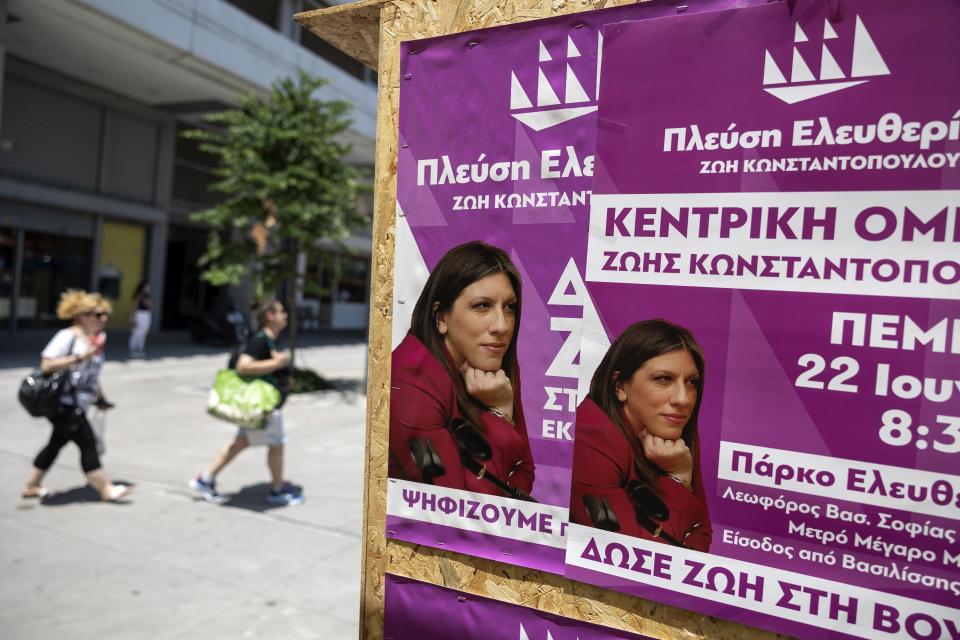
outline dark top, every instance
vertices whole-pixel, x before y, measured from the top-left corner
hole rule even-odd
[[[620,525],[619,533],[626,535],[663,542],[662,538],[655,538],[637,522],[632,504],[625,490],[626,481],[639,479],[632,456],[643,456],[642,446],[637,438],[630,443],[606,413],[588,398],[577,409],[572,476],[570,515],[571,521],[587,526],[594,526],[583,502],[584,496],[589,495],[607,499]],[[661,523],[664,530],[690,548],[708,553],[712,537],[712,532],[700,470],[699,456],[694,458],[693,493],[667,476],[660,476],[657,488],[669,511],[669,519]]]
[[[149,294],[140,294],[137,299],[137,311],[148,311],[152,310],[152,306],[151,299]]]
[[[434,478],[435,485],[493,495],[502,495],[501,491],[490,482],[466,471],[461,462],[458,449],[448,428],[452,420],[460,416],[454,383],[442,365],[416,337],[409,333],[392,354],[388,476],[413,481],[422,481],[420,471],[414,463],[409,444],[412,439],[427,439],[431,441],[444,466],[445,474]],[[488,470],[512,486],[529,493],[532,488],[535,472],[521,403],[519,383],[514,388],[514,425],[488,412],[480,413],[481,426],[492,450],[492,459],[485,463]]]
[[[273,357],[273,352],[278,351],[275,342],[262,330],[256,332],[247,343],[243,353],[258,361],[267,360]],[[281,400],[276,408],[280,408],[284,403],[289,392],[292,367],[288,365],[269,374],[259,377],[277,388],[281,394]]]

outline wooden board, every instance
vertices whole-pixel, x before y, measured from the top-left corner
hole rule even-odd
[[[633,3],[630,0],[362,0],[358,3],[297,15],[298,22],[332,44],[379,71],[371,307],[370,315],[366,441],[366,484],[364,502],[364,539],[360,638],[383,639],[384,572],[388,572],[572,618],[665,639],[757,640],[783,637],[768,632],[565,579],[555,575],[417,545],[385,540],[391,337],[397,168],[400,42]],[[380,46],[374,63],[374,49],[365,48],[372,42]],[[378,22],[371,17],[379,10]]]
[[[381,8],[389,0],[359,0],[354,3],[296,14],[294,20],[307,29],[350,56],[374,70],[378,68],[379,23]]]

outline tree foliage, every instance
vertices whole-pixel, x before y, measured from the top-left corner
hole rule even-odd
[[[214,285],[237,285],[250,276],[258,297],[272,295],[283,281],[296,278],[296,258],[301,251],[310,260],[318,251],[317,240],[325,238],[339,241],[367,222],[358,210],[359,174],[345,159],[351,147],[336,139],[351,123],[348,117],[350,105],[342,101],[316,100],[312,94],[326,82],[300,71],[299,77],[277,80],[268,96],[250,94],[243,98],[239,108],[209,115],[204,119],[211,127],[186,131],[184,137],[198,141],[200,150],[217,157],[216,180],[210,188],[225,195],[221,203],[191,215],[192,219],[209,225],[208,246],[200,261],[203,278]]]

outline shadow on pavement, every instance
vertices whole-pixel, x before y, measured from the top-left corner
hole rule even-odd
[[[79,503],[97,503],[102,502],[99,493],[89,485],[85,485],[71,488],[65,491],[53,491],[40,499],[39,504],[46,507],[53,507],[62,506]],[[124,505],[131,504],[127,498],[113,503],[114,504]],[[114,481],[115,484],[122,485],[133,486],[132,482]]]
[[[233,494],[228,494],[227,498],[222,504],[222,506],[244,509],[260,513],[280,509],[289,508],[284,505],[274,505],[267,503],[266,499],[270,490],[270,484],[266,482],[244,486],[237,492]],[[294,484],[293,487],[296,491],[302,493],[302,487]]]
[[[324,378],[325,382],[330,385],[332,392],[338,393],[342,396],[350,396],[362,394],[366,392],[366,385],[364,380],[356,379],[332,378]]]

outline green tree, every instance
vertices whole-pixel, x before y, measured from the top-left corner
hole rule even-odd
[[[241,100],[240,107],[204,117],[210,128],[187,130],[183,137],[198,141],[201,150],[217,157],[216,180],[210,188],[225,195],[219,204],[191,215],[192,219],[210,226],[207,248],[200,260],[203,279],[215,285],[238,285],[249,276],[258,298],[272,295],[286,282],[286,303],[291,315],[291,344],[297,345],[295,302],[297,291],[306,285],[308,292],[319,285],[303,282],[296,269],[300,255],[315,260],[318,239],[327,238],[338,242],[368,222],[358,209],[359,176],[355,168],[344,160],[351,148],[336,138],[350,126],[348,102],[317,100],[312,94],[327,81],[301,72],[298,77],[277,80],[268,96],[250,93]]]

